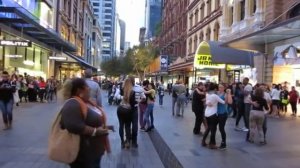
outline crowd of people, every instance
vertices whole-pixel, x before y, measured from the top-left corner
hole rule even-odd
[[[23,102],[36,102],[38,101],[43,102],[47,101],[49,102],[54,100],[57,96],[57,88],[58,84],[57,80],[52,77],[46,81],[41,77],[37,77],[31,76],[26,73],[23,75],[18,75],[14,73],[11,76],[7,71],[3,71],[1,75],[0,82],[0,106],[3,116],[3,121],[5,126],[4,131],[12,127],[12,120],[13,116],[12,113],[14,105],[19,106]]]
[[[232,117],[236,119],[235,126],[235,131],[243,131],[247,132],[246,141],[250,143],[254,143],[256,132],[259,138],[259,144],[264,145],[268,142],[266,141],[267,125],[267,117],[274,117],[278,118],[286,115],[289,103],[291,106],[292,112],[291,116],[295,117],[297,113],[297,104],[299,100],[299,94],[293,85],[290,92],[288,89],[288,85],[286,82],[282,84],[273,84],[271,90],[267,84],[257,84],[253,86],[249,83],[249,79],[245,78],[243,82],[235,83],[231,85],[210,83],[198,83],[193,92],[192,109],[195,115],[195,123],[193,131],[194,134],[202,134],[201,130],[201,126],[203,123],[205,131],[203,133],[202,145],[207,146],[212,149],[226,149],[226,136],[225,127],[227,118]],[[182,108],[181,103],[177,103],[180,101],[179,96],[183,97],[184,91],[183,93],[184,86],[180,80],[172,87],[173,97],[172,112],[174,116],[174,108],[176,107],[177,116]],[[218,127],[221,134],[222,140],[219,146],[216,146],[215,136]],[[243,117],[244,123],[244,127],[240,127],[240,121]],[[206,138],[210,132],[210,137],[209,144],[206,143]],[[176,102],[178,106],[174,106]]]

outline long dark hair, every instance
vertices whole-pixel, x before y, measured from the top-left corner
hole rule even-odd
[[[256,87],[255,94],[254,92],[255,97],[260,98],[264,98],[264,90],[262,88],[258,87],[257,89]]]

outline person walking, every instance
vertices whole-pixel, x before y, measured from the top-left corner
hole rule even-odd
[[[178,96],[175,90],[176,90],[177,87],[179,83],[178,82],[177,80],[175,84],[176,85],[172,85],[172,114],[174,117],[175,113],[175,108],[177,104]]]
[[[145,98],[144,98],[140,101],[139,106],[140,111],[139,115],[140,129],[143,131],[147,130],[145,128],[144,118],[144,114],[146,110],[147,106],[148,95],[147,94],[143,94],[145,95]],[[144,91],[148,91],[149,80],[148,82],[148,80],[144,80],[146,81],[142,81],[144,82],[142,83]]]
[[[14,97],[13,95],[16,90],[15,91],[15,86],[11,84],[11,82],[9,79],[9,74],[7,71],[3,71],[2,74],[2,79],[0,82],[0,109],[2,112],[2,116],[4,124],[4,130],[6,130],[12,128],[13,115],[13,111]]]
[[[217,85],[213,83],[210,83],[208,87],[208,92],[206,96],[206,102],[205,100],[206,107],[205,112],[205,116],[208,126],[208,127],[205,131],[202,141],[202,146],[207,146],[206,141],[207,135],[208,137],[209,132],[211,133],[210,137],[209,148],[212,149],[217,149],[215,137],[217,128],[218,121],[217,112],[218,103],[225,104],[225,101],[220,98],[216,93]]]
[[[222,140],[221,144],[219,147],[219,149],[223,150],[226,149],[227,145],[226,144],[226,136],[225,127],[228,116],[228,111],[226,106],[232,104],[233,102],[231,92],[231,90],[229,89],[226,90],[226,94],[225,92],[225,88],[223,84],[222,86],[220,83],[218,91],[218,96],[227,104],[219,103],[218,102],[217,110],[218,122],[219,126],[219,130],[221,134]]]
[[[245,112],[244,116],[245,126],[246,128],[242,130],[244,131],[247,132],[249,131],[249,120],[251,108],[251,94],[253,90],[253,89],[250,83],[249,82],[249,78],[244,78],[243,82],[244,88],[243,92],[244,96],[245,111],[243,112]]]
[[[38,95],[39,93],[40,102],[43,103],[45,92],[46,94],[46,88],[47,84],[41,76],[38,84],[39,88]]]
[[[78,78],[73,78],[75,79],[65,81],[63,89],[63,94],[66,101],[62,108],[61,113],[61,125],[63,129],[67,129],[70,133],[80,135],[80,141],[79,152],[75,161],[70,164],[70,168],[100,168],[101,159],[105,151],[106,147],[103,138],[106,138],[109,132],[108,131],[113,127],[106,127],[105,125],[104,112],[99,108],[89,101],[90,97],[89,92],[90,94],[89,87],[84,79]]]
[[[139,103],[143,100],[146,100],[146,96],[145,96],[143,87],[135,83],[135,78],[132,76],[127,77],[129,78],[133,86],[132,90],[134,93],[134,99],[135,99],[134,103],[134,107],[132,112],[133,112],[131,120],[131,134],[132,132],[131,141],[131,146],[135,148],[139,147],[138,146],[137,140],[138,132],[138,125],[139,121],[138,114]]]
[[[177,100],[177,104],[176,115],[178,116],[182,116],[183,118],[185,104],[186,100],[186,89],[185,85],[184,85],[182,80],[179,80],[178,84],[174,89],[177,96],[178,96]]]
[[[292,88],[290,92],[289,93],[289,101],[291,105],[292,113],[291,115],[295,117],[296,117],[297,113],[297,105],[299,97],[299,93],[298,92],[293,85]]]
[[[247,120],[246,122],[245,109],[244,96],[243,92],[244,88],[243,89],[243,84],[239,82],[240,83],[237,83],[235,94],[235,98],[238,108],[236,121],[235,126],[235,130],[238,131],[247,131],[246,124]],[[244,128],[239,127],[239,124],[240,120],[243,116],[244,124],[245,124]]]
[[[101,90],[97,82],[93,81],[92,78],[92,70],[90,69],[86,69],[84,72],[84,74],[85,80],[90,89],[90,93],[91,101],[92,101],[98,105],[100,107],[102,107],[102,103]]]
[[[275,85],[271,93],[272,103],[272,112],[274,115],[275,116],[279,118],[280,116],[280,94],[279,85]]]
[[[164,93],[165,91],[163,82],[159,84],[158,89],[159,101],[159,105],[162,106],[163,104]]]
[[[148,91],[144,91],[145,94],[149,94],[149,95],[147,99],[147,106],[146,110],[144,114],[144,121],[146,127],[147,125],[146,132],[147,132],[151,131],[154,127],[154,121],[153,112],[155,100],[155,89],[154,91],[155,85],[152,83],[151,82],[148,86]],[[151,123],[150,120],[150,116],[151,118]]]
[[[135,105],[135,94],[133,90],[133,85],[130,79],[126,79],[124,82],[121,92],[122,98],[122,100],[117,110],[117,112],[119,123],[119,133],[121,141],[121,145],[122,149],[125,148],[130,148],[131,136],[131,130],[132,116],[134,111]],[[124,139],[124,130],[125,128],[125,133],[126,139]]]
[[[287,112],[287,106],[289,102],[288,98],[289,94],[288,89],[287,91],[287,86],[283,86],[283,89],[280,93],[280,100],[282,113],[283,111],[285,116]]]
[[[253,143],[254,143],[255,130],[256,131],[257,129],[258,133],[261,146],[265,144],[265,141],[263,133],[263,124],[264,122],[265,114],[264,110],[268,110],[269,109],[267,101],[264,98],[264,93],[263,89],[259,88],[258,87],[255,91],[254,95],[252,96],[252,100],[251,104],[253,105],[252,109],[250,113],[250,135],[248,141],[248,142]]]
[[[206,95],[205,90],[204,84],[201,82],[199,82],[193,93],[192,106],[192,111],[194,112],[195,116],[195,122],[193,132],[195,135],[200,134],[201,134],[201,124],[203,123],[204,117],[204,110],[205,108],[204,103]]]

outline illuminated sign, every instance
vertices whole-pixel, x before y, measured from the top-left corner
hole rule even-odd
[[[223,64],[218,64],[212,63],[211,55],[196,54],[194,60],[194,67],[200,69],[208,68],[209,69],[221,69],[225,68],[225,65]]]
[[[0,40],[0,46],[9,46],[24,47],[31,47],[31,45],[32,45],[30,41],[24,41],[8,40]]]
[[[20,55],[5,55],[5,57],[12,58],[22,58],[24,56]]]
[[[66,57],[62,57],[50,56],[49,59],[52,60],[67,60],[67,58]]]

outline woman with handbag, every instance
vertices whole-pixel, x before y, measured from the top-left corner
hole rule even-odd
[[[117,110],[117,114],[119,122],[119,133],[121,141],[121,147],[122,149],[126,148],[130,148],[131,134],[131,129],[132,117],[135,104],[135,94],[133,90],[133,85],[131,80],[130,79],[126,79],[123,86],[123,89],[121,89],[122,100]],[[126,138],[124,141],[124,128],[125,130],[125,134]]]
[[[69,164],[71,168],[100,168],[100,164],[101,158],[105,151],[105,146],[106,144],[103,138],[107,137],[109,128],[110,130],[113,127],[105,127],[105,115],[101,108],[99,108],[89,101],[89,88],[87,84],[84,79],[77,78],[70,81],[66,81],[64,87],[64,96],[67,101],[64,105],[61,111],[61,120],[60,122],[62,129],[66,129],[69,133],[81,136],[80,137],[79,150],[75,159]]]

